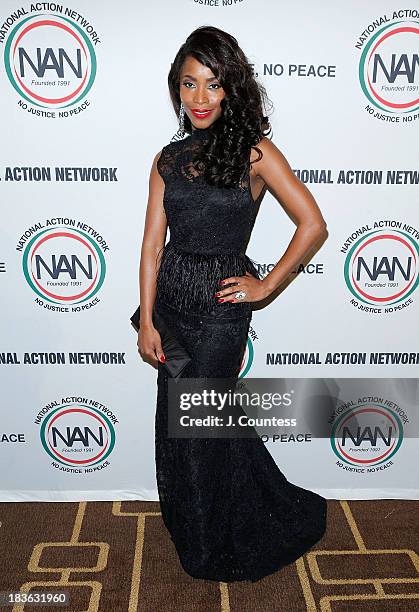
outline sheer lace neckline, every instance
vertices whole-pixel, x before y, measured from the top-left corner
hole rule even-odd
[[[197,139],[199,140],[207,137],[210,133],[210,129],[209,127],[207,128],[197,128],[193,129],[190,135],[191,139]]]

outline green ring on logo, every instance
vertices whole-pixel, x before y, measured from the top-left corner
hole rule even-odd
[[[418,109],[419,105],[411,109],[407,110],[402,113],[395,111],[391,110],[386,107],[381,106],[370,94],[364,80],[365,64],[366,57],[371,46],[378,36],[382,34],[385,30],[396,25],[405,22],[399,21],[385,26],[381,29],[374,35],[372,37],[366,45],[361,55],[358,74],[361,87],[364,94],[371,103],[376,107],[386,112],[396,114],[406,114],[414,111]],[[413,21],[411,22],[419,24],[419,22]]]
[[[247,344],[249,357],[246,365],[242,373],[241,372],[238,378],[242,378],[246,375],[250,368],[253,361],[254,355],[254,350],[253,345],[249,337],[247,339]]]
[[[349,265],[353,252],[360,244],[366,238],[378,233],[383,230],[375,230],[361,237],[351,248],[346,257],[344,267],[344,276],[347,287],[356,298],[362,302],[375,305],[374,303],[368,301],[357,293],[350,282]],[[395,304],[404,300],[415,290],[419,283],[419,273],[416,280],[416,281],[411,288],[406,294],[392,302],[389,302],[388,305]],[[400,230],[390,229],[395,233],[400,234],[409,239],[409,241],[415,248],[419,257],[419,247],[416,242],[412,241],[411,236]]]
[[[64,226],[54,226],[54,228],[50,228],[39,232],[31,239],[26,248],[23,255],[22,264],[23,272],[26,280],[35,293],[36,293],[43,299],[49,302],[60,304],[61,302],[52,299],[42,293],[32,281],[28,272],[28,254],[33,243],[43,234],[52,230],[60,229],[64,229],[73,231],[88,239],[95,249],[101,264],[101,271],[99,280],[93,292],[84,298],[74,303],[75,304],[80,304],[91,298],[101,287],[104,281],[106,270],[106,264],[104,256],[95,242],[91,240],[89,236],[77,229]]]
[[[70,465],[63,461],[51,452],[45,440],[45,433],[46,427],[50,419],[60,410],[72,404],[63,404],[48,414],[41,426],[40,431],[41,442],[44,449],[54,460],[64,465]],[[110,436],[110,442],[108,450],[105,455],[95,462],[87,465],[95,465],[105,460],[112,451],[115,445],[115,432],[111,421],[105,414],[94,408],[80,403],[79,405],[84,407],[96,413],[104,419],[108,424]]]
[[[357,406],[351,407],[338,418],[334,424],[331,431],[330,440],[332,448],[336,456],[342,461],[350,465],[357,465],[359,464],[352,463],[345,458],[343,458],[337,449],[335,439],[335,432],[341,421],[345,417],[351,412],[357,408],[364,406],[362,403]],[[401,420],[397,414],[391,411],[386,407],[378,403],[371,402],[371,405],[377,406],[390,413],[393,418],[398,422],[399,430],[400,433],[398,442],[392,453],[387,457],[378,462],[377,462],[372,465],[378,465],[387,461],[398,451],[401,445],[404,436],[403,431],[403,425]],[[363,467],[369,467],[367,466],[360,466]]]
[[[66,21],[72,26],[77,29],[79,33],[83,38],[90,52],[91,64],[91,72],[89,80],[84,90],[80,93],[79,97],[69,103],[56,108],[65,108],[77,104],[88,92],[92,86],[96,75],[97,65],[94,48],[84,31],[75,23],[71,20],[65,17],[48,13],[44,14],[42,13],[37,15],[31,16],[24,19],[15,26],[8,37],[5,47],[4,58],[5,69],[10,82],[19,95],[32,104],[44,108],[50,108],[49,106],[41,104],[33,100],[25,93],[21,91],[13,77],[9,61],[10,53],[10,49],[15,32],[27,21],[43,15],[49,16],[58,17]]]

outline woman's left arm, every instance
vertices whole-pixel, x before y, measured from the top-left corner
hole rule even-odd
[[[262,179],[273,194],[297,225],[295,232],[286,250],[270,273],[262,280],[257,279],[248,273],[243,277],[232,277],[224,279],[224,283],[240,282],[240,288],[246,291],[248,301],[258,301],[270,295],[287,277],[317,243],[328,235],[326,223],[318,206],[312,194],[294,173],[285,157],[272,141],[265,137],[256,146],[262,151],[263,155],[259,161],[251,161],[252,167],[252,173]],[[237,291],[237,287],[231,287],[220,292],[220,297],[226,297]],[[251,159],[256,160],[258,156],[257,152],[253,148]]]

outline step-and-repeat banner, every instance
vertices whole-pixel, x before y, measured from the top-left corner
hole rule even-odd
[[[290,389],[298,378],[298,389],[315,386],[310,424],[327,419],[331,434],[317,438],[301,429],[264,437],[268,449],[289,480],[333,498],[419,498],[417,479],[419,452],[417,437],[419,336],[418,271],[419,240],[417,131],[419,123],[419,10],[387,0],[348,3],[260,0],[186,0],[57,2],[20,2],[3,0],[0,9],[2,163],[0,169],[2,213],[0,252],[1,321],[0,358],[1,389],[0,500],[157,500],[154,446],[156,370],[141,359],[129,318],[139,303],[138,273],[150,168],[155,155],[177,130],[177,121],[169,100],[167,74],[176,52],[192,30],[201,25],[215,25],[235,35],[274,105],[270,113],[274,142],[287,158],[294,172],[314,195],[328,224],[329,238],[314,255],[295,269],[274,300],[254,311],[240,377],[284,379]],[[269,191],[263,199],[247,253],[266,275],[282,256],[296,228],[280,203]]]

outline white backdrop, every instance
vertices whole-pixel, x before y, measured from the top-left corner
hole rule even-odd
[[[419,116],[419,72],[416,67],[419,15],[387,0],[338,4],[331,1],[279,3],[272,0],[213,1],[169,0],[115,4],[109,0],[43,5],[2,0],[0,20],[0,41],[4,58],[0,69],[2,154],[0,182],[2,207],[0,278],[2,297],[0,364],[2,400],[0,501],[157,499],[154,462],[154,421],[157,371],[140,359],[129,317],[138,304],[138,270],[150,168],[154,156],[178,129],[167,91],[167,73],[178,48],[195,27],[212,24],[235,35],[273,102],[273,140],[315,197],[328,224],[329,237],[321,249],[272,303],[254,312],[242,377],[370,379],[369,385],[349,385],[339,398],[346,410],[380,410],[381,422],[398,421],[390,444],[364,439],[345,457],[337,451],[336,440],[266,442],[271,453],[289,480],[333,498],[419,498],[416,474],[419,450],[413,434],[418,407],[418,179],[416,135]],[[247,253],[267,273],[283,254],[295,228],[278,201],[267,192],[262,204]]]

